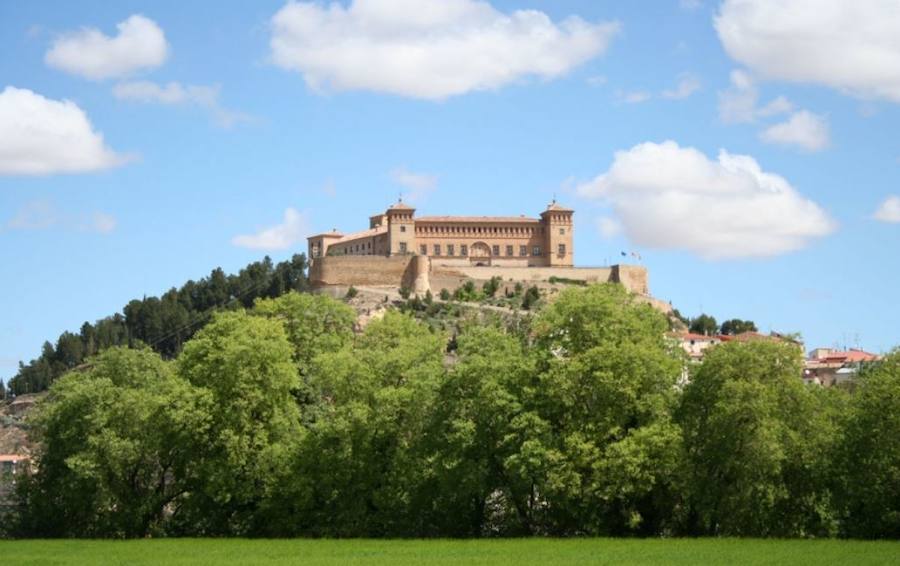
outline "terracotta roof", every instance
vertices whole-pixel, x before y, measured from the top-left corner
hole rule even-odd
[[[11,454],[0,454],[0,462],[16,462],[25,461],[29,460],[29,457],[25,455]]]
[[[313,235],[306,238],[309,239],[321,237],[336,237],[341,238],[345,236],[341,233],[336,231],[326,232]]]
[[[394,204],[389,207],[388,210],[415,210],[414,207],[408,205],[406,204],[401,201],[399,202]]]
[[[852,363],[870,361],[875,361],[879,359],[878,355],[866,352],[862,350],[854,349],[847,351],[832,351],[828,353],[823,357],[820,357],[815,360],[827,363]]]
[[[369,229],[362,231],[349,234],[334,242],[331,245],[339,244],[362,238],[374,236],[388,232],[386,226],[378,226],[378,227]]]
[[[547,211],[575,212],[574,210],[563,206],[558,203],[555,200],[549,204],[546,210]]]
[[[685,340],[695,340],[709,341],[720,340],[720,337],[716,336],[710,336],[701,334],[686,332],[688,333],[684,333],[676,334],[676,337]]]
[[[524,216],[514,217],[488,216],[424,216],[415,218],[417,223],[463,222],[464,223],[540,223],[539,219]]]

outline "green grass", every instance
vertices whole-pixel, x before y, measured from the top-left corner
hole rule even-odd
[[[589,539],[419,540],[255,540],[233,539],[158,539],[128,541],[56,540],[0,541],[0,564],[21,566],[43,564],[111,564],[132,565],[155,564],[196,565],[302,564],[343,565],[439,565],[462,564],[527,566],[532,565],[614,564],[621,565],[668,564],[711,565],[753,564],[824,565],[900,564],[900,542],[873,542],[825,540],[683,539],[653,540],[623,539]]]

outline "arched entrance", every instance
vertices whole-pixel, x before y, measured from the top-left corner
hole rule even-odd
[[[477,242],[471,245],[469,252],[470,263],[476,265],[491,265],[491,249],[485,242]]]

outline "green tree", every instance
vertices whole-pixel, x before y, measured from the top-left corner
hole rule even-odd
[[[531,443],[520,458],[530,466],[541,460],[544,476],[535,489],[548,504],[540,506],[547,533],[656,534],[671,528],[679,498],[681,451],[678,427],[670,420],[681,364],[663,340],[669,324],[664,316],[647,305],[637,303],[620,285],[609,284],[567,289],[539,314],[532,327],[539,363],[533,403],[554,434],[551,446]]]
[[[530,484],[517,475],[516,460],[524,442],[549,429],[533,411],[529,412],[525,406],[526,390],[534,376],[534,364],[519,340],[498,328],[470,324],[457,339],[459,360],[441,386],[424,442],[429,470],[414,501],[416,511],[433,531],[420,533],[459,536],[508,535],[527,532],[533,511],[529,506]]]
[[[900,538],[900,350],[895,350],[882,361],[863,370],[857,381],[844,431],[843,438],[836,453],[835,476],[844,532],[848,536],[862,538]]]
[[[730,335],[735,335],[747,332],[757,332],[758,330],[754,322],[749,320],[731,319],[722,323],[720,330],[721,334]]]
[[[299,384],[297,369],[293,360],[294,350],[280,321],[235,311],[219,314],[187,344],[177,361],[177,372],[185,379],[210,397],[215,407],[209,427],[209,433],[198,448],[199,470],[197,484],[179,517],[179,532],[201,534],[252,534],[262,528],[264,510],[277,495],[275,488],[287,469],[296,443],[302,436],[299,410],[292,394]]]
[[[351,346],[335,352],[324,353],[315,359],[312,374],[313,384],[326,405],[321,417],[313,424],[295,463],[293,487],[285,490],[299,495],[297,499],[316,502],[304,514],[309,534],[335,536],[401,536],[416,532],[419,521],[410,511],[410,499],[425,472],[425,463],[417,456],[423,428],[436,400],[436,391],[442,379],[445,336],[429,332],[427,328],[410,317],[396,312],[388,312],[382,319],[371,322]]]
[[[494,297],[499,289],[502,282],[502,278],[498,276],[494,276],[483,284],[483,292],[486,297]]]
[[[31,424],[38,444],[36,473],[21,484],[24,508],[20,529],[27,536],[74,536],[139,537],[162,532],[167,514],[183,501],[193,470],[193,457],[198,440],[203,439],[210,421],[208,398],[173,375],[170,366],[151,351],[112,348],[92,359],[89,370],[67,374],[55,383],[48,398],[41,404]]]
[[[719,327],[714,316],[703,314],[701,315],[691,320],[689,328],[690,332],[710,336],[715,335],[719,333]]]
[[[689,533],[699,535],[750,536],[823,536],[835,533],[835,515],[827,489],[828,455],[836,438],[833,415],[801,382],[802,354],[794,345],[759,339],[747,342],[730,342],[709,350],[702,364],[685,390],[679,417],[684,433],[684,442],[688,458],[691,490]]]
[[[313,359],[321,353],[340,350],[349,343],[353,335],[353,328],[356,318],[355,312],[351,307],[325,295],[292,292],[275,299],[259,299],[252,313],[282,322],[293,349],[293,357],[298,366],[301,376],[307,376]]]

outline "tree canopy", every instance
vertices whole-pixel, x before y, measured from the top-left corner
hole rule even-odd
[[[732,341],[709,348],[701,364],[690,364],[666,337],[668,319],[615,284],[572,287],[544,301],[527,325],[507,325],[492,317],[471,318],[450,333],[393,309],[358,332],[348,306],[322,295],[289,294],[256,300],[252,308],[223,309],[188,339],[172,361],[147,348],[108,347],[56,380],[29,423],[38,441],[33,475],[19,483],[13,534],[34,537],[259,536],[414,537],[551,535],[651,536],[900,537],[898,493],[900,453],[900,352],[864,368],[853,389],[805,387],[801,379],[801,354],[796,345],[772,340]],[[76,341],[67,339],[59,351],[76,356]]]

